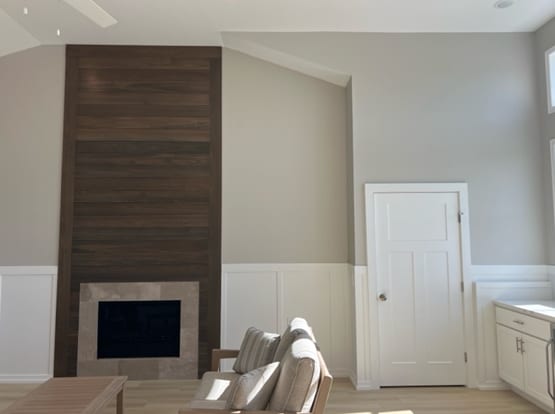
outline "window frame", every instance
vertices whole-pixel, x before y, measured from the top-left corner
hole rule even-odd
[[[555,88],[555,66],[551,68],[550,59],[551,55],[553,55],[555,61],[555,46],[554,46],[545,52],[545,57],[546,79],[547,93],[548,113],[550,114],[555,113],[555,97],[555,93],[552,93],[552,88]],[[553,80],[552,77],[552,72],[553,74]]]

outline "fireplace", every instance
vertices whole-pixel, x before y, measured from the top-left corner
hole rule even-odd
[[[97,348],[97,358],[135,358],[158,357],[179,357],[180,343],[180,300],[161,300],[159,301],[99,301]]]
[[[198,375],[199,323],[199,282],[140,282],[138,283],[84,283],[80,284],[77,371],[77,376],[97,376],[125,375],[132,379],[196,379]]]

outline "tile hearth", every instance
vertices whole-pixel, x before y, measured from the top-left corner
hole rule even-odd
[[[196,379],[198,375],[198,340],[199,282],[142,282],[140,283],[84,283],[80,285],[80,300],[77,371],[78,376],[113,375],[125,375],[132,379]],[[179,357],[131,358],[97,358],[98,328],[99,302],[104,301],[156,301],[179,300],[181,304],[180,348]]]

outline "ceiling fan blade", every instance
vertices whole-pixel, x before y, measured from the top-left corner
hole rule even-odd
[[[117,20],[96,3],[95,1],[91,0],[62,0],[66,3],[87,17],[95,23],[101,27],[104,28],[111,26],[117,23]]]

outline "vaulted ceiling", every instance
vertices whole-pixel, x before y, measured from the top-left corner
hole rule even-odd
[[[196,45],[222,45],[221,33],[238,31],[277,32],[307,32],[311,31],[342,32],[519,32],[534,31],[555,15],[555,0],[514,0],[511,7],[501,9],[494,7],[495,0],[268,0],[95,0],[98,5],[117,20],[116,24],[103,29],[71,6],[69,0],[0,0],[0,55],[43,44],[133,44]],[[85,3],[91,0],[79,0],[75,3]],[[27,7],[27,14],[22,10]]]

